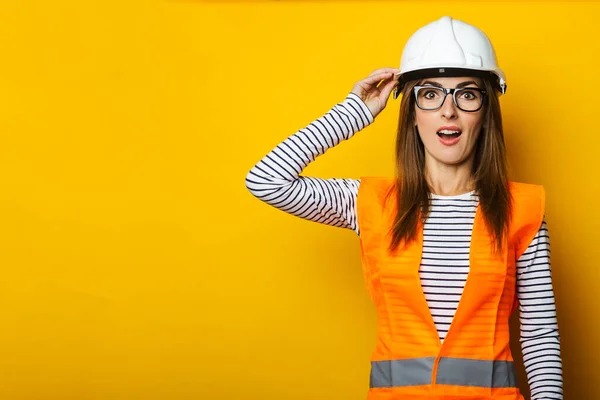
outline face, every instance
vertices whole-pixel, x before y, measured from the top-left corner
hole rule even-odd
[[[484,111],[484,106],[473,112],[463,111],[455,105],[451,94],[445,97],[440,108],[433,110],[423,110],[415,104],[416,118],[416,123],[420,137],[425,147],[426,163],[433,163],[456,166],[471,161],[474,154],[474,149],[482,127]],[[440,78],[423,79],[418,86],[433,86],[447,88],[483,88],[479,79],[466,77],[462,78],[438,77]],[[425,90],[420,92],[420,104],[431,107],[440,102],[442,97],[439,92]],[[474,109],[478,101],[474,96],[479,94],[474,91],[466,91],[461,94],[457,94],[457,99],[463,108]]]

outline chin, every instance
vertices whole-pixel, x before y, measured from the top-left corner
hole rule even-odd
[[[461,154],[432,154],[433,158],[438,162],[447,165],[459,165],[463,163],[469,158],[468,156],[464,156]]]

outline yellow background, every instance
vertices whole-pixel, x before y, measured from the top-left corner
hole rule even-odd
[[[545,184],[556,294],[562,339],[566,399],[600,399],[594,384],[598,383],[600,287],[597,235],[600,197],[598,176],[600,79],[599,4],[546,2],[276,1],[268,2],[5,0],[0,5],[0,399],[145,399],[364,399],[368,388],[369,356],[375,342],[375,312],[363,286],[357,237],[352,231],[327,227],[289,216],[251,197],[243,182],[249,168],[276,144],[340,102],[356,82],[378,67],[397,67],[403,45],[414,30],[446,14],[480,26],[493,41],[508,80],[508,93],[501,101],[514,180]],[[394,138],[399,102],[392,100],[375,123],[310,166],[304,173],[322,177],[351,177],[392,173]]]

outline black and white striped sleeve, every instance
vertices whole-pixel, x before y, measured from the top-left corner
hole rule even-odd
[[[328,179],[300,176],[305,167],[329,149],[348,139],[374,121],[374,117],[359,96],[350,92],[343,102],[337,104],[324,115],[289,137],[264,156],[246,175],[246,187],[257,198],[287,213],[312,221],[339,227],[349,228],[358,233],[356,214],[356,199],[360,182],[356,179],[342,179],[334,178]]]
[[[526,251],[522,255],[517,262],[517,285],[520,313],[521,345],[524,363],[528,379],[532,400],[553,399],[563,399],[562,361],[560,351],[560,342],[551,272],[550,257],[550,246],[547,226],[544,220],[537,234]]]

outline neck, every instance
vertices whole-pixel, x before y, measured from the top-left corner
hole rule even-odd
[[[459,164],[453,165],[444,164],[427,155],[425,165],[425,172],[427,181],[433,194],[445,196],[453,196],[469,192],[475,189],[475,183],[472,172],[473,160],[473,156]]]

